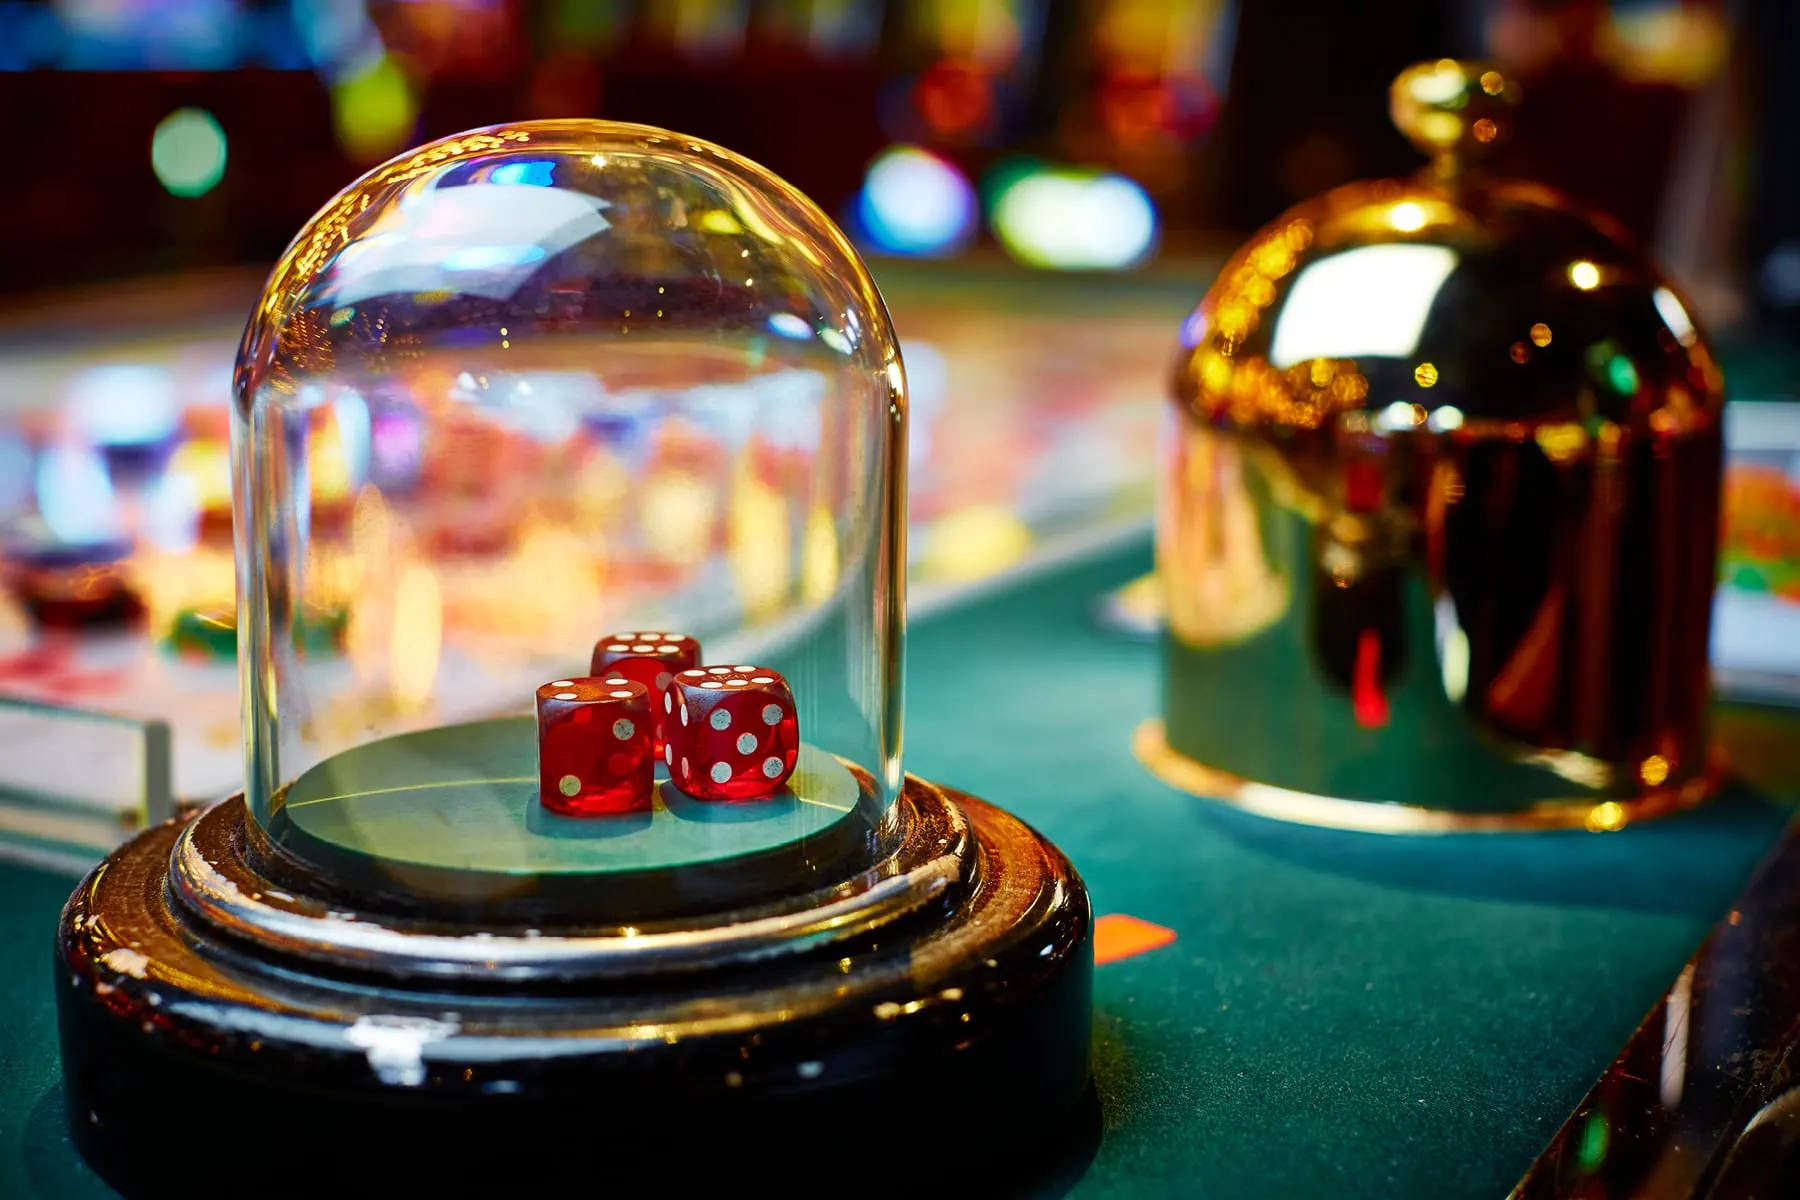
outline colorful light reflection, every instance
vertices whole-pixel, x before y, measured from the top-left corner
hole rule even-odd
[[[151,164],[158,181],[173,195],[186,198],[198,197],[211,190],[222,178],[227,163],[227,140],[216,119],[203,109],[189,107],[175,110],[158,123],[152,135]]]
[[[1118,270],[1137,265],[1150,256],[1157,237],[1158,222],[1154,204],[1141,186],[1123,176],[1078,168],[1042,167],[1020,172],[997,188],[990,222],[1006,251],[1024,265],[1057,270]]]
[[[966,176],[951,162],[918,147],[894,146],[877,157],[870,166],[857,202],[857,216],[865,237],[877,250],[896,255],[928,257],[952,254],[966,247],[976,230],[977,203],[974,188]]]
[[[395,59],[384,54],[360,71],[343,76],[332,88],[333,116],[339,140],[349,154],[358,160],[372,162],[396,152],[411,140],[418,114],[418,101],[412,84]]]

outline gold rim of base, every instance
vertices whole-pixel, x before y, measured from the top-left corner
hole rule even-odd
[[[1176,789],[1271,819],[1325,828],[1374,833],[1415,834],[1530,831],[1572,829],[1612,833],[1633,822],[1694,808],[1716,792],[1720,773],[1715,762],[1700,776],[1675,787],[1648,790],[1634,797],[1596,801],[1588,798],[1542,801],[1515,812],[1470,813],[1402,804],[1349,799],[1303,792],[1249,780],[1203,764],[1168,746],[1163,720],[1152,718],[1141,723],[1133,737],[1133,753],[1152,775]]]

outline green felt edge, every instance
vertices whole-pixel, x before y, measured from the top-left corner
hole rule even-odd
[[[1601,836],[1577,833],[1398,838],[1280,826],[1195,800],[1152,781],[1130,757],[1129,734],[1158,704],[1157,648],[1101,635],[1089,620],[1095,595],[1149,568],[1148,546],[1139,546],[914,623],[909,650],[908,768],[1012,808],[1068,851],[1089,882],[1098,913],[1129,913],[1179,930],[1175,944],[1096,972],[1096,1073],[1108,1130],[1075,1196],[1485,1199],[1505,1194],[1608,1062],[1738,889],[1786,817],[1785,807],[1737,795],[1700,812]],[[0,974],[0,1196],[82,1198],[110,1194],[75,1157],[61,1123],[53,1009],[47,979],[50,933],[70,881],[33,871],[0,870],[0,945],[16,956]],[[1729,715],[1724,733],[1748,731],[1758,781],[1795,785],[1791,716],[1769,711]],[[1048,671],[1079,674],[1081,687],[1046,691]]]
[[[0,1101],[0,1197],[75,1200],[116,1195],[78,1157],[69,1140],[64,1121],[56,1019],[50,984],[52,944],[57,917],[75,880],[66,877],[8,866],[0,868],[0,952],[7,956],[0,968]]]

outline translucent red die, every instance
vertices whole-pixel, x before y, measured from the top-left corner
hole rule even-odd
[[[602,676],[557,680],[541,686],[536,693],[541,804],[551,811],[568,816],[597,816],[650,810],[652,803],[655,759],[649,690],[620,674],[608,673]]]
[[[697,639],[677,633],[658,631],[641,631],[609,635],[594,644],[589,674],[596,676],[613,671],[644,685],[649,692],[655,752],[661,755],[666,741],[665,724],[673,710],[673,705],[667,694],[670,679],[676,672],[697,667],[700,663],[701,647]]]
[[[705,800],[735,800],[764,798],[780,790],[793,772],[799,749],[799,725],[792,691],[778,671],[747,665],[686,670],[676,674],[668,691],[672,703],[664,757],[674,784],[689,795]]]

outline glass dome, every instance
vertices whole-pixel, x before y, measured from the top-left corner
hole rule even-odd
[[[248,808],[273,875],[298,870],[368,907],[485,923],[622,922],[750,905],[864,870],[892,837],[900,767],[905,383],[897,341],[880,297],[852,247],[817,206],[769,172],[714,145],[644,126],[555,120],[497,127],[432,143],[377,168],[336,197],[303,229],[276,268],[243,340],[236,374],[233,438]],[[685,742],[727,727],[745,760],[688,764]],[[698,640],[696,659],[640,672],[676,635]],[[591,806],[591,771],[615,780],[623,802]],[[723,796],[701,774],[729,774]]]

